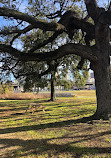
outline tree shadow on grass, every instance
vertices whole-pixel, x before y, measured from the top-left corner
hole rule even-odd
[[[111,152],[111,147],[77,147],[77,145],[75,146],[76,143],[79,143],[97,138],[101,136],[111,134],[111,130],[109,131],[99,133],[90,135],[83,135],[71,137],[67,137],[68,138],[72,138],[72,140],[74,141],[63,144],[50,143],[53,139],[57,139],[56,141],[56,143],[58,139],[65,139],[67,138],[63,136],[62,137],[47,139],[32,139],[28,140],[18,139],[0,139],[0,144],[4,145],[3,149],[12,147],[19,147],[21,152],[20,153],[18,152],[17,154],[17,150],[20,150],[18,149],[13,150],[13,154],[13,156],[10,156],[11,153],[7,154],[9,155],[4,156],[4,158],[14,157],[27,156],[31,154],[33,154],[37,155],[45,153],[49,154],[49,158],[51,153],[56,156],[57,155],[64,153],[70,153],[73,157],[78,158],[85,154],[93,154],[91,155],[98,154],[110,154]],[[76,139],[73,139],[78,137],[80,137],[81,138],[77,141],[74,140]]]
[[[57,122],[49,123],[34,125],[26,126],[16,127],[6,128],[0,129],[0,134],[12,133],[17,132],[26,131],[33,130],[37,130],[49,128],[56,128],[65,126],[73,124],[82,123],[87,123],[91,121],[92,121],[92,116],[88,117],[84,117],[79,119],[74,120],[76,119],[70,120]]]
[[[26,110],[27,106],[23,106],[25,107],[14,108],[16,107],[5,109],[0,109],[0,112],[3,112],[11,110],[11,111],[15,111]]]

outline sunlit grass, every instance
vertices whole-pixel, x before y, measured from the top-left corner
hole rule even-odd
[[[49,157],[56,158],[96,158],[111,157],[111,122],[107,121],[90,122],[90,121],[86,122],[82,121],[82,117],[87,117],[93,115],[96,109],[96,102],[95,91],[76,91],[72,92],[78,97],[70,97],[72,98],[65,97],[61,98],[57,98],[55,102],[48,102],[48,99],[24,100],[1,100],[0,103],[0,158],[51,158]],[[28,109],[29,105],[34,105],[30,103],[36,103],[34,104],[40,108],[36,108],[32,111],[31,107]],[[44,107],[44,110],[41,108]]]

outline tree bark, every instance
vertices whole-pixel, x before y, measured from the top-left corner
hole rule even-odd
[[[55,84],[54,85],[55,80],[54,77],[55,79],[55,73],[52,73],[51,76],[51,96],[50,101],[54,101],[55,99],[55,86],[54,88]]]
[[[111,105],[110,82],[110,54],[109,37],[109,33],[110,35],[109,29],[107,25],[103,25],[99,23],[99,24],[96,25],[95,29],[96,39],[96,43],[98,51],[98,62],[97,62],[93,64],[94,68],[95,84],[96,88],[97,104],[97,108],[96,112],[94,116],[99,119],[99,118],[108,119],[111,115]]]

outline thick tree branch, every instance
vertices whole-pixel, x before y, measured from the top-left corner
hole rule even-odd
[[[94,39],[94,25],[84,20],[78,18],[75,12],[69,11],[66,12],[61,18],[58,22],[59,23],[51,23],[43,22],[39,21],[35,18],[26,14],[16,11],[12,9],[4,8],[0,8],[0,16],[2,16],[13,17],[13,18],[22,20],[30,23],[32,24],[22,30],[6,31],[7,32],[1,31],[0,34],[7,34],[18,33],[18,35],[14,36],[14,37],[11,42],[11,43],[19,36],[23,33],[25,33],[31,30],[31,28],[39,28],[45,31],[53,31],[60,32],[67,31],[68,34],[72,36],[73,36],[75,28],[76,29],[80,29],[88,34],[92,37],[92,35]],[[35,51],[37,46],[37,49],[38,47],[37,45],[34,50]],[[51,40],[50,38],[49,42]],[[59,34],[58,32],[57,34]],[[47,45],[47,42],[46,43]],[[33,52],[33,49],[32,50]]]
[[[95,31],[94,25],[90,23],[85,21],[84,19],[80,19],[75,17],[72,17],[71,20],[71,26],[72,26],[76,29],[80,29],[84,32],[85,32],[90,35],[94,37]]]
[[[70,54],[74,54],[83,57],[81,58],[89,59],[91,61],[95,61],[93,62],[97,61],[96,50],[94,47],[89,47],[84,45],[78,44],[69,43],[69,44],[64,45],[58,48],[57,50],[43,53],[28,53],[22,52],[14,48],[9,45],[0,44],[0,49],[2,52],[6,52],[22,61],[50,61],[58,59],[62,57]]]
[[[29,23],[35,27],[35,28],[39,28],[45,31],[56,31],[63,30],[66,28],[62,25],[54,22],[50,23],[40,21],[33,17],[27,14],[25,14],[21,12],[11,9],[5,8],[0,7],[0,16],[13,17],[15,19],[17,19],[25,21]]]
[[[45,31],[64,31],[67,29],[65,28],[70,29],[70,26],[68,25],[72,25],[72,26],[71,30],[72,29],[76,28],[83,29],[83,31],[87,32],[87,30],[89,34],[89,29],[88,29],[89,27],[91,31],[92,31],[94,27],[91,23],[85,22],[85,20],[82,20],[76,17],[75,13],[71,11],[66,12],[61,18],[58,22],[58,23],[53,22],[49,23],[40,21],[33,17],[27,14],[22,13],[14,10],[12,9],[4,8],[0,7],[0,16],[2,16],[13,17],[13,18],[25,21],[31,24],[35,28],[39,28]],[[1,32],[0,34],[6,34],[19,33],[26,32],[30,27],[32,26],[28,26],[29,28],[25,28],[24,30],[16,30],[12,32]]]
[[[88,14],[95,22],[97,18],[99,14],[98,15],[99,11],[98,13],[99,9],[100,8],[98,8],[96,0],[84,0],[85,2]]]
[[[81,29],[82,31],[87,33],[87,36],[90,36],[90,39],[94,39],[95,35],[95,30],[94,25],[90,23],[85,21],[85,20],[80,19],[77,17],[75,17],[75,13],[71,11],[68,11],[68,13],[64,14],[60,20],[59,19],[59,23],[60,23],[65,26],[66,30],[67,29],[66,33],[67,31],[69,35],[71,33],[72,35],[72,31],[75,29]],[[48,39],[44,41],[43,42],[38,44],[29,51],[31,53],[40,48],[44,46],[50,42],[51,42],[56,38],[58,38],[56,37],[64,31],[58,31],[54,33],[53,36],[52,36]],[[35,43],[36,44],[36,40]]]
[[[102,14],[101,15],[99,19],[99,22],[103,24],[106,24],[111,25],[111,11],[107,11]]]
[[[66,30],[67,29],[66,33],[67,31],[70,35],[70,31],[72,35],[72,31],[75,29],[80,29],[84,32],[86,32],[89,37],[90,35],[90,39],[94,39],[95,35],[95,30],[94,25],[88,22],[86,22],[83,18],[83,20],[78,18],[73,15],[73,12],[69,11],[71,12],[71,17],[70,14],[67,18],[66,15],[64,15],[66,19],[65,18],[65,22],[63,18],[60,18],[62,19],[58,22],[65,26]],[[55,38],[62,33],[64,32],[62,31],[57,31],[52,35],[54,36],[52,36],[48,39],[42,42],[43,43],[36,44],[36,40],[35,43],[35,47],[32,48],[29,52],[31,53],[40,48],[44,46],[50,42],[52,42]]]
[[[95,34],[95,30],[94,25],[88,22],[85,21],[87,20],[79,18],[77,14],[75,12],[71,11],[68,11],[64,13],[61,18],[58,22],[59,23],[65,26],[66,30],[66,31],[68,34],[70,38],[72,38],[75,32],[75,30],[80,29],[84,32],[86,32],[89,36],[90,34],[91,39],[93,39]]]

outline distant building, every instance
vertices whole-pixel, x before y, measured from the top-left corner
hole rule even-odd
[[[18,82],[20,81],[15,80],[15,81],[11,83],[12,88],[13,86],[13,91],[16,93],[23,92],[24,90],[23,85]]]
[[[94,73],[93,72],[89,72],[88,74],[88,78],[86,82],[85,87],[87,89],[95,89],[95,84]]]

